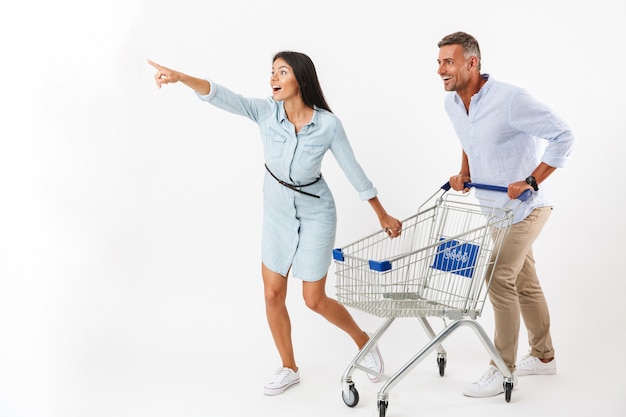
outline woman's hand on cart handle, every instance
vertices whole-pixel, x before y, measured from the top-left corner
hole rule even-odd
[[[394,217],[389,215],[385,215],[381,221],[381,225],[387,235],[391,238],[396,238],[400,236],[402,231],[402,222]]]
[[[374,197],[368,200],[378,217],[381,226],[384,230],[387,235],[392,238],[399,237],[401,233],[402,229],[402,222],[396,218],[388,214],[382,205],[378,197]]]
[[[472,187],[479,189],[483,189],[488,190],[508,193],[509,189],[506,187],[491,185],[468,182],[465,181],[463,191],[466,192]],[[532,192],[530,189],[527,189],[515,198],[521,201],[526,201],[530,197]],[[448,191],[451,187],[459,192],[461,190],[460,186],[458,189],[453,187],[450,181],[441,187],[444,191]]]

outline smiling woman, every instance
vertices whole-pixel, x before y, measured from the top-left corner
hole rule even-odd
[[[357,161],[341,122],[331,111],[324,97],[313,62],[306,54],[285,50],[274,55],[270,81],[272,97],[268,99],[245,98],[211,81],[191,76],[148,61],[157,71],[154,77],[158,87],[167,84],[181,82],[195,91],[199,98],[219,108],[248,118],[259,126],[265,155],[265,165],[262,246],[262,270],[267,320],[282,362],[274,377],[264,388],[265,395],[278,395],[300,381],[300,371],[296,362],[293,346],[290,320],[286,305],[287,279],[290,274],[302,280],[304,301],[308,307],[347,333],[360,349],[369,341],[369,335],[360,328],[345,307],[326,295],[325,288],[332,251],[335,245],[337,215],[333,196],[321,173],[322,161],[327,151],[331,151],[362,200],[368,201],[378,217],[381,226],[393,238],[401,234],[401,222],[387,213],[378,199],[376,190]],[[377,346],[369,346],[362,364],[371,370],[370,378],[376,381],[383,370],[383,362]]]
[[[284,59],[277,55],[272,66],[271,82],[274,100],[290,104],[295,102],[302,97],[308,97],[301,89],[293,69]],[[304,106],[293,107],[284,109],[286,117],[294,126],[296,134],[300,132],[303,126],[311,121],[314,111],[313,106],[309,103]],[[323,109],[330,111],[323,97],[318,102]]]

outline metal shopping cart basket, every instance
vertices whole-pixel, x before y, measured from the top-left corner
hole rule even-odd
[[[418,208],[418,213],[404,220],[401,237],[390,239],[383,229],[345,247],[334,249],[337,300],[343,305],[386,319],[350,364],[341,379],[343,402],[350,407],[357,406],[359,395],[352,379],[353,372],[358,369],[386,380],[378,395],[379,417],[385,417],[390,390],[427,355],[436,349],[440,376],[444,375],[446,363],[446,351],[440,343],[460,326],[472,328],[504,376],[505,399],[509,403],[513,386],[513,376],[482,327],[476,321],[483,309],[494,264],[496,264],[503,238],[508,232],[515,211],[530,194],[529,190],[504,208],[479,202],[475,197],[475,188],[506,192],[508,188],[474,183],[465,184],[473,191],[469,193],[449,192],[451,186],[447,183]],[[361,361],[374,346],[397,317],[416,317],[431,340],[402,367],[392,375],[379,374],[361,365]],[[426,317],[439,317],[451,321],[436,335]]]

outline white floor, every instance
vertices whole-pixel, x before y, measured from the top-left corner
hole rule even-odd
[[[378,416],[377,395],[382,383],[372,384],[360,370],[352,374],[361,399],[355,408],[346,407],[341,397],[340,378],[357,350],[345,336],[315,315],[296,305],[291,308],[300,311],[293,329],[301,373],[301,383],[280,396],[266,397],[261,388],[278,363],[263,317],[251,308],[243,312],[235,304],[229,320],[207,319],[194,305],[194,296],[188,293],[191,303],[160,306],[162,314],[149,306],[125,323],[107,321],[105,311],[101,316],[93,312],[88,321],[77,317],[60,326],[55,317],[46,318],[64,333],[62,339],[51,334],[41,338],[39,346],[24,340],[12,344],[26,350],[19,352],[3,346],[0,377],[0,416],[5,417],[78,417],[263,416]],[[469,416],[545,416],[563,414],[606,416],[624,416],[624,369],[618,349],[611,358],[609,349],[598,349],[593,355],[587,348],[594,344],[615,348],[611,334],[597,335],[597,329],[587,328],[585,334],[599,337],[586,344],[583,337],[567,335],[562,326],[554,334],[559,346],[558,375],[521,377],[508,404],[502,395],[484,399],[467,398],[461,394],[465,384],[480,376],[487,366],[488,354],[470,328],[460,328],[443,343],[449,355],[445,377],[439,377],[434,354],[428,356],[390,392],[387,416],[398,417],[442,413]],[[398,319],[379,342],[389,374],[394,372],[426,343],[426,337],[415,319]],[[381,320],[355,312],[356,318],[369,330],[374,330]],[[479,319],[489,329],[489,312]],[[30,339],[34,334],[25,329],[21,334]],[[438,319],[432,322],[436,331],[441,323]],[[556,322],[565,315],[556,312]],[[189,320],[179,320],[186,313]]]

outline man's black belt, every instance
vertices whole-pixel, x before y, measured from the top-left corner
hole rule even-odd
[[[266,163],[265,168],[276,181],[282,185],[294,191],[310,196],[317,198],[320,198],[320,196],[306,192],[299,188],[312,185],[319,181],[321,177],[321,173],[318,178],[311,182],[306,184],[298,185],[291,184],[281,180],[272,173]]]

